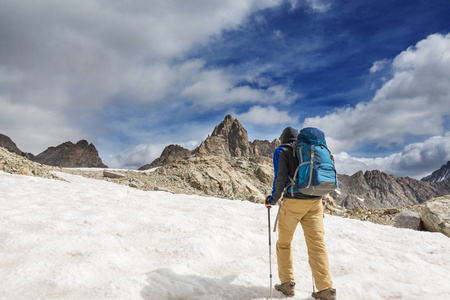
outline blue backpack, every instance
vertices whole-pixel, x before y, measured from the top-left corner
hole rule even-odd
[[[315,196],[323,196],[335,190],[338,186],[338,179],[333,156],[327,147],[324,134],[320,129],[309,127],[301,130],[297,138],[294,149],[294,155],[298,157],[299,164],[295,172],[294,178],[289,177],[291,182],[287,189],[291,194],[299,192],[306,195]]]

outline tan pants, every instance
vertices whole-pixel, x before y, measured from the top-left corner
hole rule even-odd
[[[329,272],[329,261],[326,248],[324,241],[323,208],[321,200],[307,200],[287,199],[285,198],[280,209],[278,228],[279,234],[276,248],[277,252],[278,269],[279,277],[282,283],[287,282],[295,282],[294,278],[293,261],[291,246],[294,233],[298,223],[300,222],[302,226],[308,251],[309,262],[315,282],[318,291],[334,287]]]

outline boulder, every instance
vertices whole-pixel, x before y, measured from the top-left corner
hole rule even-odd
[[[399,228],[403,228],[416,230],[420,230],[421,225],[421,221],[420,214],[415,212],[405,210],[401,212],[400,212],[397,217],[395,222],[394,227]]]
[[[129,186],[132,187],[136,188],[140,188],[144,186],[144,183],[141,181],[135,178],[131,178],[129,181]]]
[[[426,202],[422,211],[421,216],[425,230],[433,232],[441,232],[450,238],[450,195],[445,196],[432,199]]]
[[[104,169],[106,170],[103,171],[103,175],[104,177],[113,178],[124,178],[127,177],[123,174],[116,172]]]
[[[154,187],[154,191],[159,191],[168,192],[168,189],[163,187]]]

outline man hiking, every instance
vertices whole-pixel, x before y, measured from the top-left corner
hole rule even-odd
[[[278,272],[281,284],[275,284],[275,289],[290,297],[296,295],[294,290],[295,284],[291,244],[298,222],[302,225],[303,230],[308,251],[309,263],[318,292],[313,292],[312,295],[315,299],[330,300],[336,300],[336,291],[333,286],[329,271],[329,261],[324,241],[323,210],[321,196],[311,196],[299,193],[288,192],[286,188],[289,186],[299,164],[297,156],[294,152],[294,146],[296,142],[298,134],[297,130],[288,126],[282,133],[280,139],[282,144],[274,151],[273,160],[275,178],[273,184],[272,195],[266,197],[265,202],[266,207],[268,208],[276,204],[283,196],[283,202],[280,208],[279,214],[278,227],[279,233],[276,248],[278,267]]]

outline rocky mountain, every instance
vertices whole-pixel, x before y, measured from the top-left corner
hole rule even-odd
[[[252,152],[248,138],[247,132],[239,122],[240,121],[233,119],[232,115],[227,115],[224,120],[217,126],[215,128],[210,137],[209,136],[193,152],[195,156],[211,156],[209,155],[227,157],[238,157],[249,156]]]
[[[185,159],[191,156],[199,157],[212,156],[218,156],[226,158],[239,157],[259,156],[271,158],[279,143],[277,139],[271,142],[264,140],[257,140],[249,142],[247,132],[237,119],[234,119],[231,115],[227,115],[221,123],[215,127],[211,135],[206,138],[197,148],[191,151],[177,145],[171,145],[166,147],[159,158],[149,164],[143,166],[138,170],[145,170],[156,167],[165,165],[173,161],[181,159]]]
[[[0,134],[0,147],[1,147],[5,148],[11,152],[15,153],[19,155],[22,155],[23,152],[19,149],[15,143],[7,136],[2,134]]]
[[[173,144],[166,147],[165,148],[162,153],[160,157],[156,159],[150,164],[145,165],[139,168],[138,170],[146,170],[157,167],[162,166],[177,160],[182,159],[186,159],[191,156],[191,151],[178,145],[173,145]]]
[[[89,144],[86,140],[82,140],[74,144],[70,141],[59,145],[56,147],[50,147],[46,150],[33,158],[32,159],[33,161],[52,166],[67,167],[93,167],[106,168],[98,154],[97,150],[93,144]]]
[[[433,172],[432,174],[421,179],[421,181],[432,182],[438,182],[450,179],[450,161],[448,161],[447,164],[443,165],[442,165],[440,169]]]
[[[403,207],[422,203],[432,198],[450,194],[450,179],[439,182],[425,182],[407,177],[397,177],[378,171],[367,171],[364,173],[360,171],[351,176],[345,175],[338,175],[340,188],[331,194],[336,203],[350,210],[357,210],[392,207]]]
[[[250,142],[250,146],[252,151],[252,155],[265,157],[272,158],[275,150],[280,145],[280,141],[278,139],[274,139],[271,143],[267,140],[255,140],[252,142]]]
[[[165,166],[150,175],[165,178],[159,184],[170,190],[174,190],[169,186],[181,185],[184,190],[197,190],[197,193],[235,199],[258,198],[271,191],[273,173],[271,157],[279,143],[278,139],[272,142],[255,140],[249,143],[247,132],[237,120],[228,115],[199,146],[193,152],[176,145],[169,145],[163,152],[160,158],[156,159],[153,163],[139,168],[143,170],[159,166]],[[422,203],[432,198],[450,194],[450,179],[439,182],[425,182],[406,177],[397,177],[378,171],[360,171],[351,176],[339,174],[340,188],[330,195],[337,204],[351,211],[398,207],[405,207]]]
[[[21,151],[13,141],[7,135],[0,134],[0,146],[8,150],[13,153],[23,156],[28,159],[35,162],[52,166],[65,167],[93,167],[106,168],[98,154],[97,150],[93,144],[89,144],[86,140],[82,140],[75,144],[71,142],[67,142],[55,147],[49,147],[48,149],[36,156],[32,154]]]

